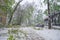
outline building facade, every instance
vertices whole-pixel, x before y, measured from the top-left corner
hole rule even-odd
[[[56,26],[60,26],[60,11],[58,12],[54,12],[50,15],[51,19],[51,24]],[[48,25],[48,18],[46,18],[44,19],[45,25]]]

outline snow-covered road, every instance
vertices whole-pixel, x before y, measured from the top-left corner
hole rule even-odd
[[[60,40],[60,30],[52,30],[54,29],[49,30],[49,29],[37,30],[33,28],[29,27],[24,27],[26,28],[19,28],[17,29],[22,30],[26,32],[27,32],[27,37],[28,39],[26,40]],[[7,40],[8,36],[7,32],[9,32],[7,31],[12,29],[10,28],[6,28],[2,30],[0,30],[0,40]],[[14,29],[15,29],[15,28],[14,27]],[[2,37],[2,35],[3,35],[3,36]]]

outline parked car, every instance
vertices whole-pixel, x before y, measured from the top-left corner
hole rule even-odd
[[[36,27],[44,27],[44,24],[37,24]]]

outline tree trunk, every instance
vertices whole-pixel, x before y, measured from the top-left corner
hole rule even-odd
[[[51,29],[51,20],[50,13],[49,4],[49,0],[47,0],[47,5],[48,3],[47,7],[48,5],[48,28]]]

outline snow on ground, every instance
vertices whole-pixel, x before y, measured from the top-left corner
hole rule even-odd
[[[24,28],[19,28],[17,29],[22,30],[26,32],[27,32],[27,37],[28,39],[26,40],[60,40],[60,30],[56,30],[52,29],[48,30],[50,29],[37,30],[31,27],[22,27]],[[0,30],[0,35],[7,32],[8,29],[9,31],[9,28],[6,29],[6,27],[4,30]],[[0,40],[8,40],[6,39],[7,37],[6,36],[2,37],[3,36],[0,36]],[[16,29],[15,27],[14,29]]]
[[[47,40],[60,40],[60,30],[39,30],[38,32],[37,30],[37,34],[38,34]]]
[[[46,40],[60,40],[60,30],[56,30],[50,29],[52,30],[47,29],[41,30],[35,30],[27,28],[24,30],[28,29],[26,30],[31,30],[31,33],[33,30],[35,34],[36,33],[40,36],[44,38]]]

